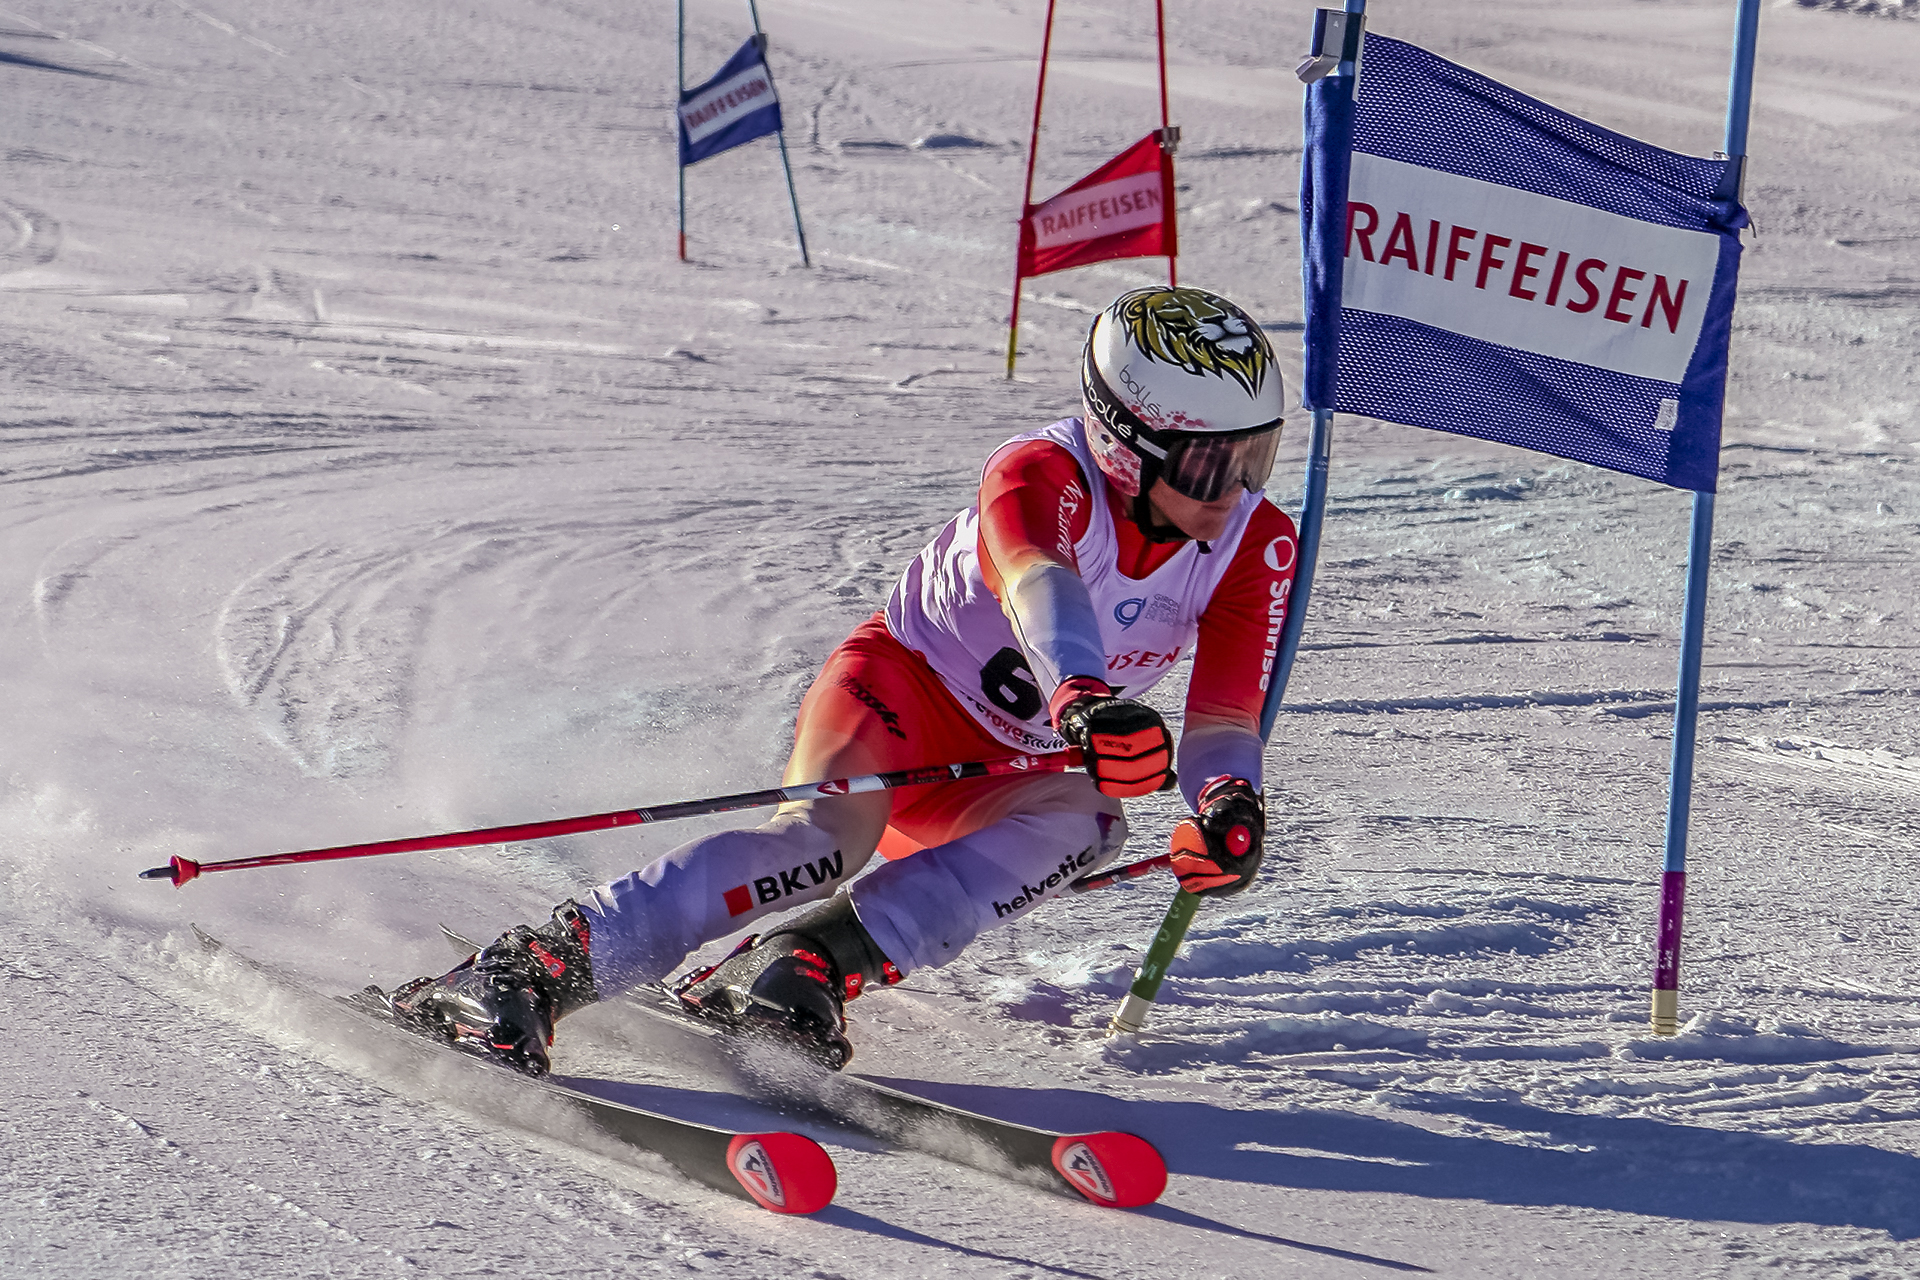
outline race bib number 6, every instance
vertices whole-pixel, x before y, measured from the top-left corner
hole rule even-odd
[[[1044,709],[1045,701],[1027,664],[1027,658],[1019,649],[1009,646],[1002,649],[981,668],[981,689],[988,701],[1020,721],[1029,721]]]

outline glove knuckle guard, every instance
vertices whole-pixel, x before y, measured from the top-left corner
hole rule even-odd
[[[1086,769],[1100,792],[1118,798],[1137,797],[1163,789],[1172,783],[1173,740],[1158,712],[1144,703],[1120,698],[1087,698],[1068,705],[1059,718],[1062,735],[1086,752]]]
[[[1164,732],[1156,733],[1150,730],[1125,734],[1105,733],[1096,732],[1090,735],[1090,742],[1103,758],[1130,760],[1165,751]]]
[[[1181,820],[1170,843],[1170,860],[1184,890],[1195,895],[1227,896],[1241,892],[1251,884],[1263,858],[1264,806],[1261,796],[1244,780],[1224,776],[1210,780],[1198,795],[1199,815]]]

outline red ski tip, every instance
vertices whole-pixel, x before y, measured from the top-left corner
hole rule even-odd
[[[727,1153],[727,1168],[755,1202],[774,1213],[809,1214],[828,1206],[837,1191],[837,1171],[829,1154],[816,1143],[801,1135],[784,1132],[736,1135],[730,1141]]]
[[[1128,1208],[1154,1203],[1164,1191],[1168,1175],[1161,1155],[1150,1143],[1132,1134],[1117,1132],[1059,1136],[1053,1144],[1052,1162],[1057,1172],[1087,1199],[1103,1207]]]
[[[168,865],[145,870],[139,873],[139,878],[149,880],[168,879],[177,887],[199,876],[202,869],[198,862],[174,856]]]

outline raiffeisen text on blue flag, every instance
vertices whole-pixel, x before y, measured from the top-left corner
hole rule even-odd
[[[1692,489],[1715,488],[1728,341],[1745,211],[1721,193],[1729,161],[1681,156],[1606,130],[1399,41],[1369,37],[1354,120],[1344,244],[1330,247],[1343,255],[1335,403],[1327,407],[1509,443]],[[1324,306],[1308,323],[1309,351],[1328,334]]]
[[[763,39],[757,35],[746,42],[708,82],[681,92],[678,110],[680,163],[685,166],[782,129],[780,106],[765,61]]]

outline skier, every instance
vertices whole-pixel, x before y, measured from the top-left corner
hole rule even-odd
[[[1082,415],[1013,437],[986,460],[975,505],[957,515],[906,569],[886,604],[830,655],[799,708],[787,783],[1078,746],[1086,772],[1046,772],[788,803],[762,826],[698,837],[633,873],[560,905],[542,927],[517,926],[446,975],[409,981],[390,998],[398,1016],[536,1076],[547,1071],[554,1022],[588,1003],[667,976],[697,947],[778,911],[826,899],[675,984],[686,1008],[739,1029],[782,1036],[837,1069],[851,1056],[842,1005],[865,989],[951,960],[981,932],[1022,917],[1117,857],[1128,834],[1120,800],[1175,786],[1175,744],[1159,713],[1138,698],[1190,651],[1194,657],[1177,760],[1191,814],[1175,827],[1171,853],[1183,889],[1208,896],[1240,892],[1261,864],[1265,821],[1259,716],[1278,645],[1296,553],[1293,522],[1261,495],[1282,431],[1283,381],[1260,326],[1225,298],[1185,287],[1126,292],[1094,319],[1081,364]],[[877,849],[889,860],[856,881]]]

